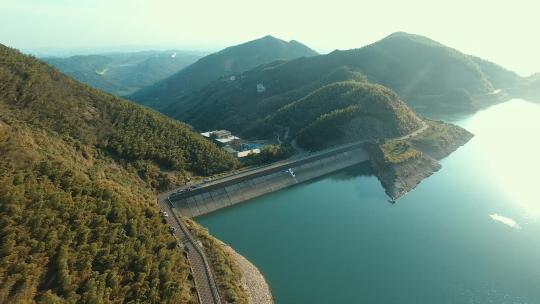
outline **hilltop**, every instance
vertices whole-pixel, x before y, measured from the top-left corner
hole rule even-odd
[[[112,53],[73,56],[69,57],[46,57],[41,59],[57,68],[64,73],[86,84],[119,96],[128,95],[142,88],[153,84],[172,75],[192,63],[204,56],[198,53],[176,50],[170,50],[168,51],[146,51],[127,53],[116,52]]]
[[[192,175],[208,175],[230,170],[237,165],[236,160],[194,132],[189,125],[171,120],[157,113],[81,84],[34,58],[0,45],[0,166],[0,296],[1,303],[58,303],[63,301],[87,303],[124,302],[197,303],[187,261],[156,209],[156,191],[181,183]],[[220,248],[209,247],[221,260],[212,262],[222,264],[218,273],[224,298],[231,302],[245,303],[233,265]]]
[[[317,55],[315,51],[304,45],[294,40],[287,42],[271,36],[265,36],[265,37],[230,47],[209,55],[200,59],[196,62],[177,73],[155,84],[142,89],[128,97],[137,102],[159,110],[163,109],[169,105],[174,103],[182,96],[200,89],[209,83],[221,77],[240,72],[244,72],[261,64],[268,63],[277,60],[284,60]]]
[[[251,132],[261,134],[257,130],[261,127],[273,130],[284,128],[288,129],[288,136],[295,139],[300,147],[310,150],[318,150],[351,142],[363,140],[374,140],[391,137],[403,136],[418,129],[423,125],[420,118],[404,104],[394,92],[382,86],[363,82],[346,81],[329,84],[292,103],[281,108],[273,115],[268,116],[260,125],[255,125]]]

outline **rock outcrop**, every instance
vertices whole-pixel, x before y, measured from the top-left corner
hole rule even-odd
[[[385,189],[386,193],[393,201],[398,199],[413,189],[423,180],[442,168],[438,160],[447,156],[469,141],[474,135],[463,128],[454,125],[438,121],[427,121],[429,127],[423,132],[412,138],[405,140],[389,140],[374,144],[370,144],[367,148],[371,158],[371,163],[376,175]]]

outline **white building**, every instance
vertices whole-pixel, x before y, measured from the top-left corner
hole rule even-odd
[[[256,87],[257,91],[257,93],[262,93],[266,91],[266,89],[262,83],[258,83]]]
[[[203,136],[214,140],[220,144],[224,145],[240,138],[233,135],[230,131],[224,130],[213,130],[215,131],[211,131],[200,133]]]

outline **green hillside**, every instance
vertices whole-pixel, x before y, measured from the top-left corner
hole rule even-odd
[[[342,81],[365,81],[365,76],[351,68],[341,66],[324,68],[316,62],[324,56],[318,56],[311,58],[301,58],[293,62],[279,61],[260,66],[237,76],[238,80],[233,82],[225,80],[215,81],[199,92],[185,97],[164,111],[169,116],[192,123],[195,128],[201,129],[227,128],[239,133],[245,134],[267,116],[272,114],[281,108],[306,96],[325,85]],[[257,84],[262,84],[265,88],[265,92],[257,93]],[[298,68],[302,69],[301,73],[296,73]]]
[[[33,58],[0,45],[0,167],[0,303],[104,303],[108,302],[197,303],[185,258],[155,208],[156,190],[181,182],[190,174],[213,174],[234,168],[236,161],[194,132],[187,125],[172,121],[158,114],[81,84]]]
[[[421,121],[393,91],[382,86],[368,83],[362,75],[345,69],[339,69],[327,75],[323,75],[312,83],[299,89],[289,88],[294,80],[277,83],[283,85],[283,94],[270,95],[266,98],[254,90],[256,84],[241,84],[252,88],[251,92],[233,87],[229,89],[230,95],[211,94],[189,112],[191,119],[187,119],[200,129],[229,129],[245,137],[256,138],[271,138],[279,134],[283,139],[297,139],[298,144],[306,149],[315,150],[351,141],[389,137],[404,135],[421,127]],[[275,89],[269,85],[269,91]],[[217,82],[217,86],[224,85]]]
[[[306,46],[296,41],[287,42],[270,36],[265,37],[227,48],[216,53],[207,56],[203,58],[172,76],[151,86],[144,88],[130,96],[130,99],[153,108],[160,110],[177,101],[178,98],[188,93],[196,91],[200,89],[212,81],[224,76],[234,73],[246,71],[259,65],[281,59],[291,59],[308,56],[315,56],[317,53]]]
[[[172,75],[202,57],[202,55],[192,52],[169,50],[171,51],[147,51],[128,53],[111,53],[95,55],[82,55],[63,58],[59,57],[51,57],[43,58],[43,60],[54,66],[64,73],[78,80],[95,88],[101,89],[110,93],[121,96],[130,94],[142,88],[155,83]]]
[[[392,91],[382,86],[365,83],[351,82],[337,82],[319,89],[307,96],[280,109],[270,120],[276,127],[285,126],[289,128],[289,135],[296,138],[299,145],[312,151],[353,141],[364,140],[371,140],[388,137],[398,137],[409,133],[421,127],[421,121]]]
[[[484,104],[500,95],[490,94],[499,89],[506,90],[522,80],[518,75],[487,61],[461,53],[425,37],[403,33],[395,33],[377,42],[359,49],[343,51],[335,51],[330,54],[270,63],[236,75],[236,82],[223,79],[213,82],[199,91],[185,96],[161,112],[170,116],[193,123],[195,127],[203,129],[213,128],[216,124],[239,129],[244,128],[246,123],[278,109],[298,99],[327,84],[338,81],[366,79],[370,82],[383,85],[393,90],[412,108],[423,113],[458,111],[471,111],[478,108],[480,99]],[[259,83],[265,87],[265,92],[257,93],[256,87]]]

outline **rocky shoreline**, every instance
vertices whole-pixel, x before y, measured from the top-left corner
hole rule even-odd
[[[274,303],[270,288],[264,277],[257,267],[244,257],[229,246],[222,242],[221,244],[224,250],[232,256],[241,270],[242,276],[242,285],[248,297],[248,303],[253,304],[272,304]]]
[[[393,163],[387,162],[379,155],[383,154],[373,148],[370,149],[372,154],[371,163],[376,175],[384,188],[386,193],[390,198],[390,200],[395,201],[406,194],[417,186],[421,181],[430,176],[441,168],[441,166],[437,161],[430,157],[423,154],[399,163]]]
[[[429,127],[423,132],[412,138],[405,140],[392,140],[367,146],[371,159],[371,164],[377,176],[391,200],[395,201],[413,189],[423,180],[442,168],[438,161],[447,156],[469,141],[474,135],[463,128],[450,124],[438,121],[427,121]]]

